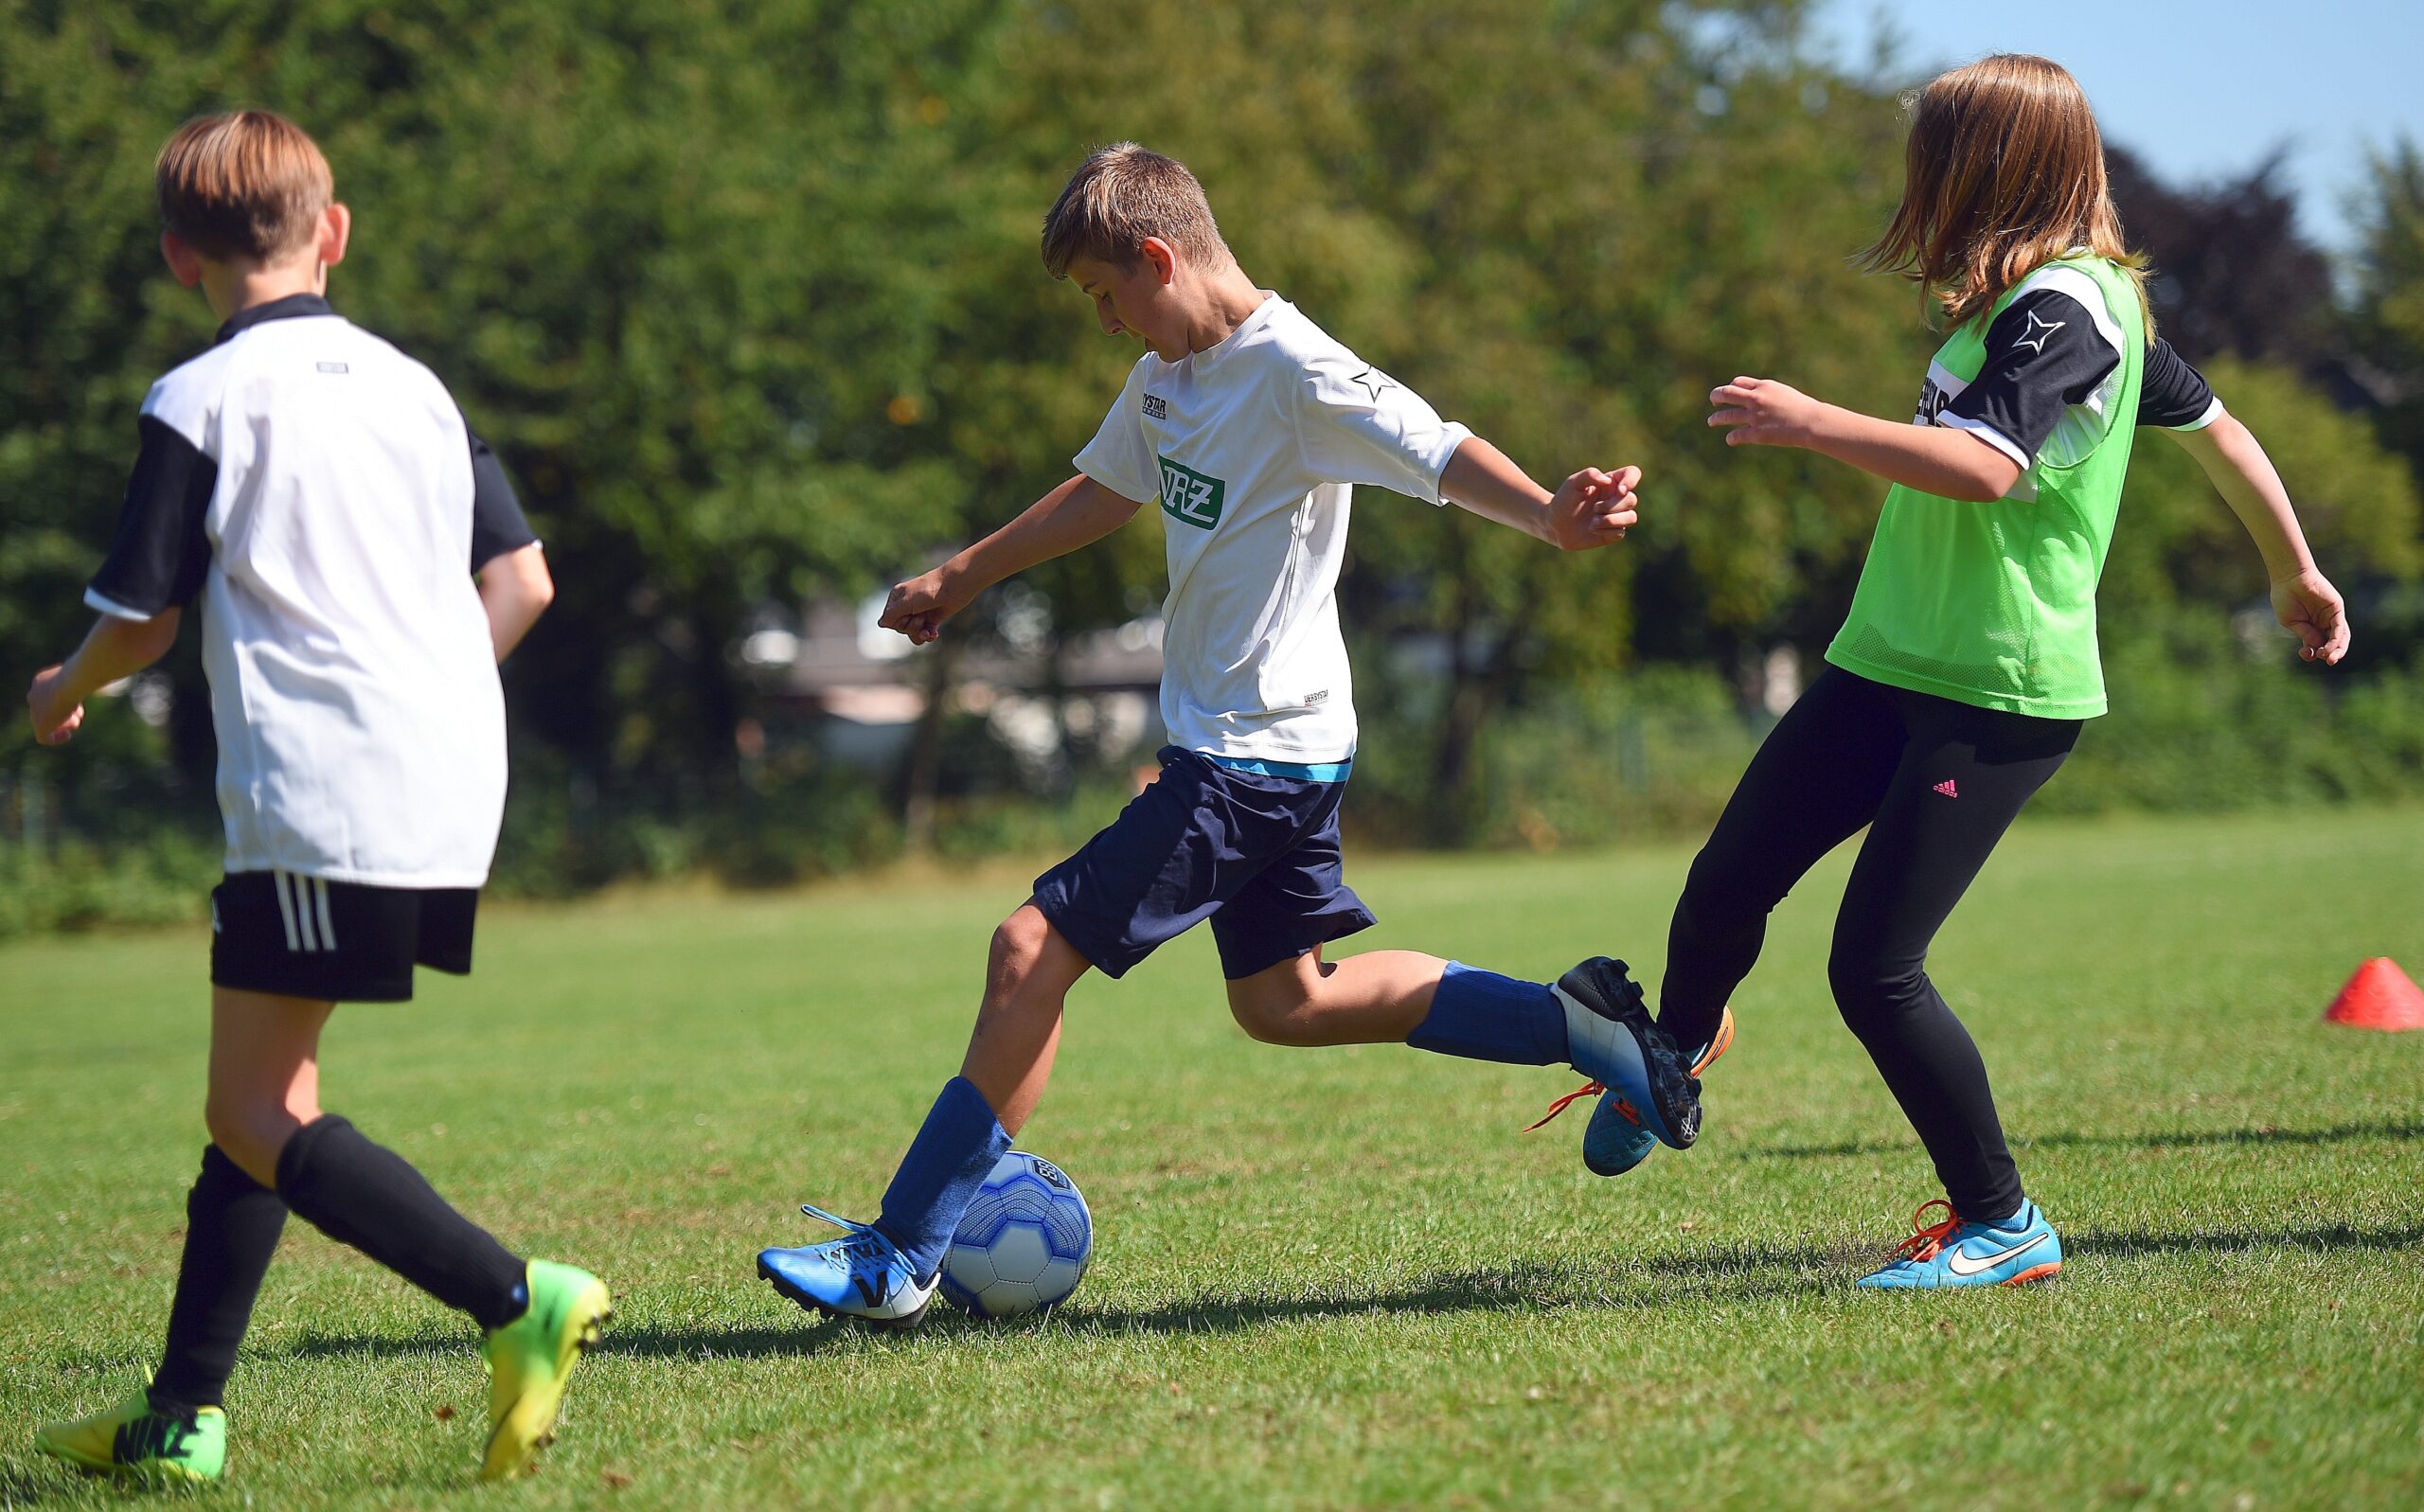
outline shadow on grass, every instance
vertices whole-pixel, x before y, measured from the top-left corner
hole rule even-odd
[[[2227,1254],[2283,1248],[2327,1251],[2352,1250],[2385,1252],[2424,1247],[2424,1222],[2393,1228],[2369,1230],[2340,1224],[2287,1229],[2237,1228],[2201,1231],[2120,1230],[2080,1229],[2063,1234],[2066,1255],[2128,1256],[2194,1254]]]
[[[2395,1119],[2302,1130],[2268,1127],[2255,1129],[2112,1133],[2060,1132],[2012,1139],[2016,1150],[2053,1148],[2155,1148],[2249,1146],[2315,1146],[2355,1142],[2424,1140],[2424,1121]],[[1905,1153],[1916,1146],[1916,1139],[1750,1147],[1728,1150],[1725,1157],[1738,1161],[1838,1158]]]
[[[1690,1304],[1735,1304],[1835,1291],[1882,1258],[1882,1241],[1770,1245],[1744,1243],[1672,1253],[1611,1257],[1600,1263],[1539,1264],[1430,1273],[1398,1287],[1366,1291],[1340,1289],[1308,1294],[1214,1290],[1151,1308],[1086,1307],[1009,1322],[984,1322],[940,1305],[916,1332],[882,1331],[802,1313],[796,1325],[627,1324],[609,1330],[600,1354],[659,1360],[803,1358],[837,1349],[885,1349],[965,1336],[997,1338],[1007,1333],[1188,1335],[1241,1332],[1305,1322],[1374,1316],[1535,1312],[1569,1307],[1653,1308]],[[2378,1230],[2335,1224],[2175,1230],[2080,1228],[2065,1233],[2065,1249],[2073,1259],[2251,1253],[2267,1250],[2392,1252],[2424,1247],[2424,1223]],[[456,1334],[421,1333],[406,1337],[304,1335],[284,1349],[293,1358],[389,1358],[469,1352],[467,1340]]]
[[[24,1463],[0,1462],[0,1507],[15,1507],[92,1496],[97,1482],[55,1462],[40,1461]]]

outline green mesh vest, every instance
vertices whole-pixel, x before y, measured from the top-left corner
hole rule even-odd
[[[2049,446],[2004,499],[1987,504],[1952,500],[1897,484],[1888,494],[1846,621],[1827,652],[1828,662],[1875,681],[1980,706],[2047,718],[2081,719],[2106,712],[2094,595],[2110,545],[2133,437],[2147,343],[2141,301],[2127,272],[2107,259],[2080,255],[2058,264],[2085,274],[2102,294],[2106,313],[2124,337],[2120,380],[2104,413],[2102,436],[2079,458],[2056,466]],[[2024,286],[2025,280],[1946,340],[1934,356],[1918,419],[1925,424],[1982,370],[1987,329]]]

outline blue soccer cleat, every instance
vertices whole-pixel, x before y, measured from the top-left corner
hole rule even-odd
[[[2060,1270],[2061,1253],[2059,1237],[2035,1203],[2024,1200],[2019,1211],[1997,1226],[1960,1219],[1947,1201],[1938,1198],[1923,1205],[1914,1217],[1915,1232],[1897,1248],[1896,1258],[1855,1283],[1866,1289],[1903,1290],[2019,1285],[2049,1278]],[[1945,1218],[1933,1224],[1923,1221],[1931,1208],[1943,1208]]]
[[[918,1276],[910,1259],[887,1237],[871,1225],[855,1222],[805,1203],[801,1211],[847,1231],[843,1238],[797,1248],[768,1248],[758,1253],[756,1269],[778,1292],[802,1307],[831,1315],[856,1317],[883,1327],[909,1328],[921,1321],[937,1287],[936,1275]]]
[[[1569,1051],[1574,1067],[1591,1079],[1584,1087],[1560,1099],[1533,1129],[1541,1127],[1577,1098],[1595,1094],[1600,1097],[1583,1141],[1584,1163],[1594,1173],[1610,1177],[1633,1168],[1661,1142],[1677,1148],[1688,1147],[1697,1137],[1700,1123],[1699,1086],[1670,1039],[1651,1022],[1640,987],[1631,980],[1624,962],[1595,956],[1567,972],[1552,989],[1566,1011]]]

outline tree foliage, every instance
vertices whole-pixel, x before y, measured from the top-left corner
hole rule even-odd
[[[29,671],[80,633],[80,588],[110,534],[145,385],[210,338],[209,315],[159,267],[148,176],[158,143],[187,116],[253,102],[291,113],[325,143],[358,229],[331,290],[341,309],[432,365],[516,473],[562,594],[508,672],[520,755],[605,787],[695,805],[740,785],[734,734],[758,699],[732,652],[758,614],[820,596],[855,599],[1007,517],[1065,475],[1135,355],[1041,271],[1035,232],[1063,176],[1092,144],[1136,137],[1193,165],[1247,271],[1547,480],[1587,464],[1644,466],[1646,523],[1621,549],[1569,559],[1461,514],[1366,491],[1344,595],[1367,698],[1404,713],[1422,743],[1437,833],[1469,832],[1483,778],[1480,730],[1502,712],[1635,660],[1739,667],[1778,640],[1817,647],[1842,610],[1882,489],[1804,453],[1727,451],[1703,423],[1707,390],[1739,371],[1769,374],[1876,414],[1907,414],[1931,337],[1906,287],[1849,270],[1899,193],[1901,127],[1887,83],[1832,71],[1801,44],[1802,0],[1412,0],[1167,8],[1088,0],[301,0],[283,6],[0,0],[0,664]],[[2387,573],[2412,566],[2415,500],[2359,427],[2277,370],[2306,361],[2312,324],[2244,341],[2285,269],[2312,283],[2266,179],[2170,200],[2127,172],[2181,304],[2174,333],[2275,365],[2217,379],[2248,404],[2328,541]],[[2197,479],[2150,455],[2115,558],[2133,593],[2244,597],[2253,588]],[[2386,158],[2359,316],[2371,362],[2424,394],[2416,157]],[[205,783],[211,743],[191,654],[171,663],[182,718],[164,735],[109,720],[47,768],[68,784]],[[1156,514],[1033,578],[1060,632],[1125,620],[1163,592]],[[1444,649],[1444,676],[1385,654],[1416,637]],[[0,766],[16,766],[27,737],[10,724]]]

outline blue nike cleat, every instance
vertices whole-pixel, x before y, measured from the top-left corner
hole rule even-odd
[[[855,1222],[805,1203],[801,1211],[847,1231],[843,1238],[797,1248],[768,1248],[758,1253],[756,1269],[778,1292],[802,1307],[835,1316],[856,1317],[886,1328],[909,1328],[920,1322],[937,1287],[938,1275],[918,1276],[910,1258],[874,1226]]]
[[[1569,1051],[1575,1068],[1591,1079],[1583,1088],[1558,1100],[1535,1130],[1577,1098],[1596,1093],[1600,1096],[1582,1144],[1585,1164],[1595,1175],[1617,1176],[1638,1165],[1660,1143],[1685,1149],[1696,1140],[1700,1123],[1699,1087],[1670,1039],[1651,1022],[1640,987],[1630,979],[1624,962],[1597,956],[1564,973],[1553,989],[1566,1012]]]
[[[2060,1269],[2061,1252],[2059,1237],[2035,1203],[2024,1200],[2019,1211],[1997,1226],[1960,1219],[1948,1201],[1939,1198],[1922,1205],[1914,1218],[1915,1233],[1898,1246],[1894,1259],[1855,1283],[1866,1289],[1903,1290],[2020,1285],[2051,1277]],[[1932,1224],[1922,1221],[1932,1207],[1944,1209],[1944,1220]]]

